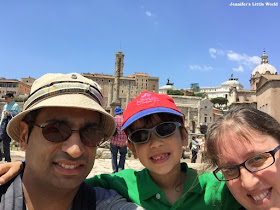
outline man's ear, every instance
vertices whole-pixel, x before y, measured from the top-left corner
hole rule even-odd
[[[131,150],[133,154],[135,159],[137,159],[138,158],[135,147],[133,143],[127,140],[126,143],[127,147]]]
[[[28,138],[28,126],[26,122],[22,121],[21,120],[19,124],[20,128],[20,148],[23,152],[26,148],[26,146]]]
[[[188,146],[188,133],[185,127],[183,127],[183,129],[181,131],[182,145],[184,146]]]

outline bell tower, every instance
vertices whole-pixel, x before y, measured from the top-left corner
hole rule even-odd
[[[124,59],[124,55],[121,50],[120,51],[116,53],[115,69],[114,76],[113,93],[113,99],[111,104],[111,113],[113,113],[114,108],[117,106],[121,106],[121,103],[119,98],[120,86],[120,77],[123,77],[123,73]]]

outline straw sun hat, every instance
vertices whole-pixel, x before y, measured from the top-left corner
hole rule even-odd
[[[19,122],[31,111],[41,108],[48,107],[62,107],[77,108],[89,110],[94,111],[101,113],[101,117],[100,128],[104,132],[106,136],[106,140],[110,138],[113,134],[115,130],[115,122],[113,117],[107,112],[102,108],[103,102],[103,97],[101,93],[101,89],[99,85],[93,81],[84,77],[77,73],[72,73],[68,74],[48,74],[44,75],[40,78],[34,81],[33,86],[32,84],[30,95],[24,105],[23,111],[14,117],[9,123],[7,127],[7,131],[10,137],[19,143],[20,137]]]

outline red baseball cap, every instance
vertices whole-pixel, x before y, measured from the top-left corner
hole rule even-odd
[[[151,114],[160,113],[168,113],[176,115],[183,117],[184,116],[182,113],[175,104],[173,99],[169,96],[168,95],[155,93],[153,92],[143,91],[140,95],[128,103],[127,107],[123,113],[123,121],[121,130],[123,130],[137,120],[143,117]],[[184,124],[184,120],[182,120],[183,122]]]

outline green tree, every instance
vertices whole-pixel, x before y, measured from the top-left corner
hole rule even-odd
[[[217,98],[213,98],[209,100],[214,104],[215,109],[216,108],[222,109],[222,107],[226,107],[226,106],[228,102],[228,100],[226,98],[222,97],[215,97]]]
[[[184,95],[184,93],[179,90],[167,90],[167,94],[170,95]]]
[[[14,101],[17,102],[23,102],[27,100],[28,96],[16,96],[15,98],[14,96]]]
[[[205,93],[195,93],[190,96],[193,96],[198,97],[205,98]]]

